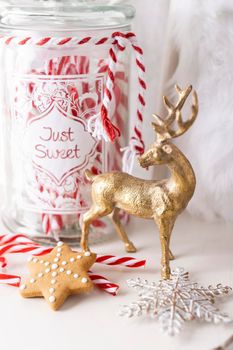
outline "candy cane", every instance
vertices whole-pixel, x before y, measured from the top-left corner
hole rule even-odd
[[[27,253],[29,252],[34,254],[32,255],[40,256],[50,252],[53,249],[49,247],[43,247],[36,245],[32,244],[14,243],[9,243],[11,244],[7,244],[0,246],[0,256],[7,253],[7,254],[12,253],[10,254],[17,253]]]
[[[140,260],[130,257],[118,257],[111,255],[98,255],[96,261],[96,262],[111,266],[121,265],[127,267],[132,268],[136,268],[140,267],[145,266],[146,262],[146,260]]]
[[[31,253],[36,256],[40,256],[49,253],[54,248],[48,247],[43,247],[36,245],[25,244],[19,243],[20,244],[14,243],[16,244],[12,243],[8,244],[0,246],[0,257],[4,254],[27,253]],[[130,268],[136,268],[145,266],[146,263],[146,259],[140,260],[130,257],[118,257],[111,255],[98,255],[96,261],[96,263],[100,263],[105,265],[114,266],[122,266]],[[4,259],[4,266],[6,266],[6,262]]]
[[[52,233],[54,234],[54,238],[58,241],[59,239],[59,234],[61,231],[63,227],[63,222],[62,215],[59,215],[42,213],[42,226],[43,232],[47,234],[48,235]]]
[[[3,254],[22,253],[27,253],[29,252],[36,256],[40,256],[48,253],[52,251],[53,247],[42,247],[38,244],[34,243],[23,234],[16,234],[14,235],[8,234],[0,236],[0,263],[2,264],[2,268],[6,266],[6,260]],[[107,265],[112,266],[120,265],[125,267],[134,268],[145,266],[146,261],[133,258],[129,257],[118,257],[111,255],[98,255],[95,262]],[[117,284],[111,282],[106,278],[93,272],[89,271],[90,278],[96,286],[108,293],[112,295],[116,295],[118,291],[119,287]],[[19,276],[4,274],[0,274],[0,284],[7,284],[13,286],[19,287],[21,278]]]
[[[4,284],[16,287],[19,287],[20,286],[20,282],[21,280],[20,276],[5,274],[0,273],[0,284]]]
[[[0,262],[1,268],[3,268],[7,266],[7,262],[5,257],[0,257]]]
[[[88,273],[91,279],[95,285],[101,289],[102,289],[106,292],[114,296],[116,296],[119,289],[119,285],[116,284],[111,282],[106,278],[102,276],[97,274],[90,271]]]
[[[0,236],[0,245],[16,242],[19,243],[23,243],[25,244],[30,243],[30,244],[34,242],[25,235],[21,234],[5,234]],[[35,242],[34,244],[36,244]]]
[[[25,235],[20,234],[10,235],[12,234],[8,234],[0,236],[0,258],[4,254],[23,253],[27,253],[29,252],[36,256],[40,256],[48,253],[54,248],[50,247],[43,247],[27,238]],[[112,266],[117,266],[115,265],[123,266],[131,268],[136,268],[141,267],[146,265],[146,259],[139,260],[131,257],[118,257],[111,255],[97,255],[96,263],[99,263]]]
[[[111,282],[106,278],[100,275],[94,274],[95,273],[89,271],[88,273],[90,277],[90,278],[97,287],[110,294],[114,296],[116,295],[119,288],[119,285],[116,284]],[[18,287],[20,286],[21,278],[20,276],[14,275],[4,274],[0,273],[0,284],[10,285],[11,286]]]
[[[0,255],[7,253],[24,253],[33,252],[33,255],[40,256],[50,252],[54,248],[48,247],[41,247],[37,244],[30,244],[34,243],[24,235],[20,234],[10,235],[12,234],[0,235]],[[119,287],[118,285],[111,282],[104,277],[93,273],[94,272],[89,272],[90,277],[94,284],[95,284],[101,289],[112,295],[116,295]],[[5,284],[19,287],[21,278],[19,276],[15,276],[6,274],[0,274],[0,284]],[[2,267],[6,267],[6,262],[5,257],[0,256],[0,262],[3,262]],[[102,259],[104,264],[103,255],[101,258]],[[96,261],[98,263],[98,256]]]

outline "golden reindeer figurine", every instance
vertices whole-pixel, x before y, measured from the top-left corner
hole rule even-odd
[[[179,96],[178,102],[174,105],[164,96],[164,103],[168,113],[165,119],[161,119],[158,115],[154,115],[155,121],[152,125],[157,135],[157,140],[148,151],[143,154],[139,159],[140,165],[144,168],[154,165],[166,164],[171,172],[171,176],[167,179],[159,181],[153,180],[145,180],[134,177],[126,173],[118,172],[113,172],[97,175],[93,175],[90,171],[86,170],[86,176],[88,180],[92,181],[92,197],[93,203],[89,211],[84,214],[83,221],[81,245],[83,250],[88,250],[88,242],[89,226],[94,219],[109,215],[121,240],[124,242],[127,252],[135,252],[136,250],[133,244],[128,238],[119,220],[119,210],[121,209],[128,213],[141,218],[153,219],[157,225],[159,230],[162,251],[161,270],[162,279],[170,279],[170,270],[169,261],[173,256],[169,248],[170,239],[172,231],[176,218],[186,207],[194,193],[196,181],[194,172],[191,165],[184,155],[175,145],[171,143],[171,139],[175,138],[185,133],[191,126],[195,120],[198,112],[198,101],[196,92],[193,92],[193,100],[191,116],[186,122],[182,120],[181,110],[187,98],[192,90],[191,86],[184,90],[176,86],[176,90]],[[173,127],[173,122],[177,122],[177,127]]]

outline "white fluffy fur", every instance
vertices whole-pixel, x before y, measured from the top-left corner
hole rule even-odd
[[[191,82],[198,91],[200,103],[200,111],[196,123],[182,139],[178,141],[185,153],[190,159],[194,167],[197,177],[197,187],[196,192],[189,206],[189,211],[210,220],[223,219],[233,222],[233,2],[225,0],[173,0],[170,8],[169,21],[169,37],[173,45],[170,51],[170,59],[178,58],[178,62],[170,73],[169,83],[164,83],[168,91],[176,81],[183,86]],[[164,69],[169,71],[168,66]]]

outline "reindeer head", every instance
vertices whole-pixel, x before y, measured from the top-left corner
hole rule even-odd
[[[157,165],[170,163],[175,158],[177,153],[177,148],[169,141],[185,133],[191,126],[195,120],[198,112],[198,100],[197,95],[195,91],[193,93],[193,103],[191,107],[191,117],[187,121],[183,121],[182,117],[181,110],[187,98],[192,90],[192,86],[188,86],[188,88],[183,90],[178,86],[176,84],[175,88],[178,93],[179,97],[177,104],[173,105],[165,95],[163,99],[165,106],[168,112],[167,116],[163,119],[157,115],[153,115],[155,122],[151,123],[157,135],[157,141],[151,146],[149,150],[142,155],[139,159],[140,166],[144,168],[157,164]],[[173,127],[174,122],[176,122],[178,127],[176,128]]]

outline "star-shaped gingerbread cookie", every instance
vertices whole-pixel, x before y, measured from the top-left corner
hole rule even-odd
[[[69,295],[74,294],[84,293],[89,291],[93,288],[93,284],[88,275],[88,270],[94,263],[96,259],[96,254],[89,252],[80,253],[72,251],[69,247],[62,242],[58,242],[57,246],[48,254],[38,257],[33,256],[29,258],[28,266],[30,273],[30,279],[25,284],[21,284],[20,289],[21,295],[26,298],[37,297],[44,297],[53,310],[57,310],[64,302]]]

